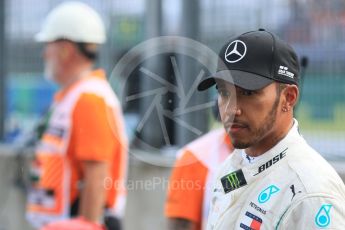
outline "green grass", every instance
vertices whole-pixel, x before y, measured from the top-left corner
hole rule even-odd
[[[345,132],[345,105],[337,105],[334,110],[334,114],[333,119],[313,119],[311,115],[310,111],[307,106],[299,107],[296,116],[297,120],[298,119],[301,130],[306,131],[310,131],[314,132],[321,131],[342,132]]]

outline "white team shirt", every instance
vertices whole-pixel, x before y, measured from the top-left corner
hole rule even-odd
[[[294,119],[294,124],[287,136],[272,148],[250,164],[243,158],[243,150],[236,150],[229,156],[220,169],[214,187],[211,202],[211,209],[208,221],[208,229],[240,229],[251,230],[278,229],[282,230],[301,229],[345,229],[345,185],[334,169],[314,150],[308,145],[298,132],[298,123]]]

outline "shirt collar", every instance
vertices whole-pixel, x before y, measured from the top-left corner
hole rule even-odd
[[[260,159],[260,156],[254,157],[250,156],[247,154],[246,154],[245,150],[242,150],[241,153],[241,155],[243,159],[243,163],[244,165],[251,164],[255,163],[256,162]]]

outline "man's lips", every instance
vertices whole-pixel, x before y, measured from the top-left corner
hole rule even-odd
[[[232,123],[231,126],[231,128],[246,128],[247,126],[242,124],[234,123]]]
[[[229,130],[229,131],[233,133],[248,128],[248,126],[244,124],[240,123],[236,123],[232,122],[233,123],[227,123],[226,126]]]

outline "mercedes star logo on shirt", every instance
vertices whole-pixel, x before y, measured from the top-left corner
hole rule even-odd
[[[229,44],[225,52],[225,60],[230,63],[234,63],[239,61],[240,60],[245,56],[247,48],[244,42],[240,40],[235,40]]]

